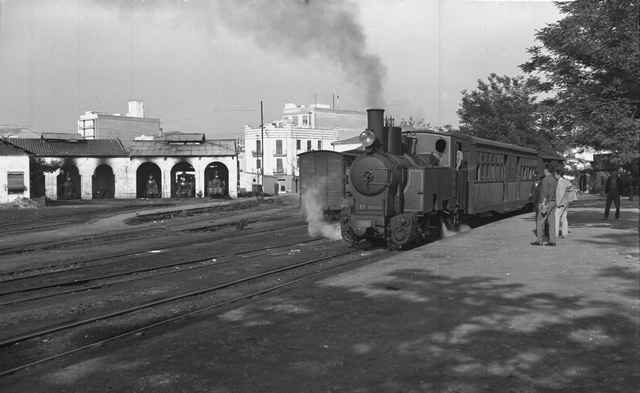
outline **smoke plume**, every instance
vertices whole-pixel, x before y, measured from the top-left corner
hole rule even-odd
[[[370,106],[383,105],[382,84],[386,71],[379,57],[366,51],[366,38],[361,26],[355,21],[356,9],[354,5],[344,1],[332,0],[303,1],[298,0],[224,0],[217,2],[220,14],[225,16],[221,19],[228,29],[251,36],[261,47],[284,52],[291,55],[304,57],[312,55],[317,55],[327,58],[340,66],[350,80],[365,91],[366,104]]]
[[[259,46],[264,49],[299,58],[318,56],[329,60],[340,67],[350,81],[364,91],[366,106],[383,106],[383,86],[386,70],[379,57],[368,52],[366,48],[366,38],[361,25],[356,20],[357,4],[343,0],[148,0],[92,0],[100,5],[111,8],[115,7],[124,13],[128,10],[153,11],[159,8],[170,7],[181,19],[190,11],[200,24],[203,18],[209,18],[206,22],[210,31],[212,26],[223,26],[236,34],[249,37]]]
[[[329,223],[325,221],[323,211],[323,206],[321,202],[319,187],[313,186],[305,191],[302,195],[302,204],[308,226],[308,232],[310,236],[321,236],[330,240],[340,240],[342,239],[340,226],[339,223]]]

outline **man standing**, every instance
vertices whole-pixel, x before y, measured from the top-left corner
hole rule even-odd
[[[556,246],[555,213],[557,180],[553,177],[551,168],[547,166],[544,169],[544,174],[545,176],[542,182],[540,193],[540,201],[538,209],[536,234],[537,236],[537,241],[531,244],[542,246],[545,232],[545,224],[548,225],[549,241],[547,244],[551,246]]]
[[[566,179],[562,176],[562,170],[558,168],[554,172],[554,176],[557,181],[556,195],[555,200],[556,200],[555,219],[555,226],[556,236],[563,238],[568,235],[568,225],[567,214],[569,203],[577,199],[576,191],[570,181]]]
[[[616,209],[615,216],[616,219],[619,219],[620,213],[620,193],[622,189],[622,182],[617,172],[613,171],[607,180],[605,185],[606,203],[604,215],[604,219],[608,219],[609,214],[612,201],[614,204]]]
[[[536,224],[535,225],[534,233],[537,237],[537,231],[538,221],[540,218],[540,211],[539,209],[542,201],[541,197],[542,181],[544,178],[544,173],[541,175],[539,171],[537,171],[535,180],[532,184],[529,199],[534,211]],[[543,238],[547,235],[543,235]]]

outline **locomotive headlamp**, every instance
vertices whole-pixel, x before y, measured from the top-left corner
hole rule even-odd
[[[372,146],[375,141],[375,135],[372,131],[367,129],[360,134],[359,138],[361,143],[366,147]]]

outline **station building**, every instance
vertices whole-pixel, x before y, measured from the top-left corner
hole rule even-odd
[[[264,133],[261,127],[244,126],[244,146],[242,172],[240,176],[240,187],[250,191],[253,184],[260,184],[261,180],[266,193],[298,192],[297,181],[299,174],[297,154],[313,150],[332,150],[334,142],[359,135],[367,124],[366,113],[362,111],[335,109],[328,105],[317,104],[306,106],[286,103],[280,119],[264,124]],[[260,178],[262,168],[264,172],[264,179]]]
[[[45,133],[39,138],[17,138],[3,139],[0,152],[2,194],[0,194],[0,202],[19,197],[46,197],[53,200],[68,199],[171,197],[237,197],[238,163],[235,140],[207,140],[203,134],[179,134],[160,139],[129,142],[125,144],[118,139],[85,139],[76,134],[57,134]],[[18,174],[22,174],[23,188],[18,194]],[[155,192],[149,193],[149,182],[155,183]]]

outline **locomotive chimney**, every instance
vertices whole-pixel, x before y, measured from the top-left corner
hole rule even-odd
[[[399,127],[389,127],[388,142],[388,147],[387,149],[388,153],[396,155],[402,155],[402,129]]]
[[[367,109],[368,128],[375,134],[376,139],[380,144],[382,151],[386,151],[387,147],[387,133],[384,126],[384,109]]]

